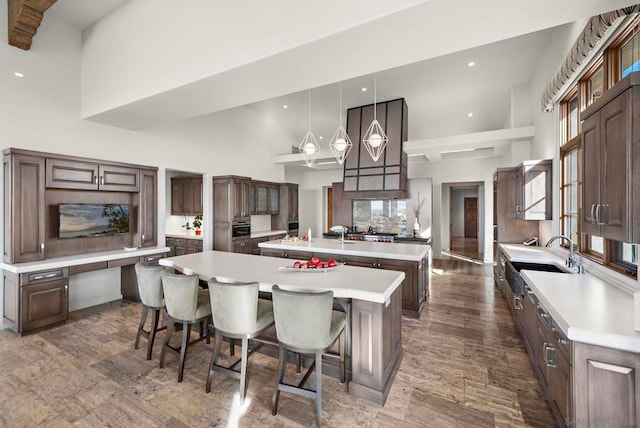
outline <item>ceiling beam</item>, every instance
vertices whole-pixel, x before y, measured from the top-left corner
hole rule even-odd
[[[42,21],[45,11],[54,4],[58,0],[8,0],[8,44],[24,50],[29,50],[36,32]]]

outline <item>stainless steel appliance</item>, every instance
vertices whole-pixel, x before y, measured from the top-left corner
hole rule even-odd
[[[233,239],[244,238],[249,237],[251,233],[251,228],[250,223],[237,223],[232,225],[232,237]]]
[[[295,222],[289,222],[288,225],[288,232],[287,230],[288,235],[293,236],[298,236],[299,232],[299,224],[296,220]]]

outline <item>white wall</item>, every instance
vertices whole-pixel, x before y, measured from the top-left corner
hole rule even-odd
[[[451,207],[450,211],[452,215],[450,219],[451,225],[451,235],[454,237],[464,237],[464,216],[465,212],[464,205],[464,198],[478,197],[478,189],[460,188],[453,187],[450,189],[451,195]]]

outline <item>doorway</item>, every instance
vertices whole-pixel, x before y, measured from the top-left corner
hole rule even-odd
[[[483,254],[480,250],[479,235],[479,229],[480,225],[479,218],[479,190],[480,186],[476,184],[473,185],[460,183],[455,185],[450,185],[450,216],[449,220],[450,226],[450,253],[466,258],[483,261]]]

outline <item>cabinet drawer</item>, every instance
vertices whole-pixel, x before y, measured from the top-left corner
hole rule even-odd
[[[139,261],[142,263],[150,265],[157,265],[159,260],[165,257],[166,257],[165,253],[159,253],[161,254],[156,254],[144,256],[140,256]]]
[[[109,268],[107,260],[103,262],[98,262],[79,265],[75,266],[71,266],[69,269],[69,274],[74,274],[86,272],[100,270]]]
[[[68,268],[59,268],[55,269],[21,274],[21,284],[24,285],[41,283],[68,277]]]
[[[133,265],[139,262],[139,258],[137,257],[129,257],[127,258],[120,259],[114,260],[109,260],[108,263],[108,268],[117,267],[131,265]]]
[[[555,346],[566,358],[570,359],[571,355],[571,343],[561,330],[557,323],[553,319],[551,327],[551,338]]]

